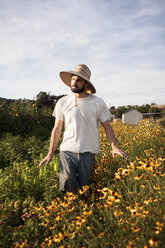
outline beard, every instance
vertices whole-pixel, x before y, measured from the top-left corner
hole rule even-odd
[[[75,87],[71,87],[71,91],[74,93],[81,93],[85,90],[85,86],[86,85],[82,86],[82,88]]]

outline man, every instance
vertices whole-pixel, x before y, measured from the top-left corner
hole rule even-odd
[[[82,186],[89,185],[91,184],[91,177],[95,160],[95,154],[100,152],[99,132],[98,128],[99,122],[103,125],[107,138],[111,145],[112,149],[112,155],[118,154],[123,157],[127,157],[127,154],[118,148],[114,133],[109,121],[110,117],[111,117],[110,112],[102,99],[93,95],[96,91],[94,86],[90,81],[91,72],[87,66],[83,64],[78,65],[74,71],[64,71],[60,72],[60,77],[65,84],[71,88],[72,94],[64,97],[59,100],[56,105],[53,114],[55,117],[55,124],[51,136],[49,151],[47,155],[39,165],[39,167],[44,163],[48,164],[53,159],[53,154],[58,144],[60,137],[62,128],[64,123],[65,128],[63,140],[60,146],[60,190],[66,192],[76,192],[78,188],[82,188]]]

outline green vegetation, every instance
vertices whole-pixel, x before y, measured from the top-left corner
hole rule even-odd
[[[101,153],[97,155],[93,178],[93,183],[90,187],[86,187],[76,194],[71,194],[66,197],[58,190],[58,155],[59,147],[50,165],[40,168],[36,167],[46,154],[48,150],[50,133],[54,123],[54,117],[51,117],[54,106],[46,101],[37,105],[37,101],[20,100],[12,102],[2,99],[0,103],[1,130],[0,151],[0,247],[4,248],[13,247],[28,247],[32,248],[39,247],[84,248],[121,247],[125,248],[142,247],[164,247],[165,231],[165,161],[164,156],[165,132],[162,127],[153,122],[145,120],[141,122],[136,126],[130,126],[122,124],[112,124],[120,146],[124,150],[130,154],[128,159],[117,157],[113,158],[103,129],[100,127],[101,147]]]

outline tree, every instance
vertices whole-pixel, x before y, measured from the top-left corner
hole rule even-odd
[[[54,108],[55,104],[60,98],[64,96],[64,95],[57,96],[53,95],[50,95],[50,93],[48,93],[41,91],[36,97],[36,103],[37,107],[41,108],[44,107],[50,107]]]
[[[113,107],[110,107],[110,110],[111,114],[115,114],[115,106],[111,106]]]
[[[128,111],[127,107],[123,106],[119,106],[116,110],[115,108],[115,116],[119,118],[121,118],[123,113],[124,113]]]

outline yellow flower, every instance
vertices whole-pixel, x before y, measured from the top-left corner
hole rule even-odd
[[[116,211],[113,213],[115,217],[117,217],[123,215],[123,212],[121,211]]]
[[[14,246],[14,248],[19,248],[20,246],[17,242]]]
[[[102,233],[99,234],[98,237],[99,238],[101,239],[104,235],[103,231]]]
[[[143,211],[142,216],[145,217],[149,214],[149,211]]]
[[[71,233],[69,233],[70,240],[71,238],[72,240],[75,236],[75,232]]]
[[[79,192],[80,194],[84,194],[89,188],[89,186],[87,185],[85,186],[83,186],[81,191],[80,189]]]
[[[149,243],[151,247],[158,247],[158,242],[156,238],[154,237],[150,239],[148,243]]]
[[[24,248],[29,247],[27,243],[27,240],[25,240],[20,246],[20,248]]]
[[[115,197],[111,195],[112,196],[108,196],[107,200],[110,201],[112,201],[113,202],[115,198]]]
[[[144,176],[139,174],[138,176],[133,179],[138,180],[139,180]]]
[[[92,214],[92,210],[88,210],[90,211],[85,211],[84,210],[83,215],[88,216]]]
[[[124,169],[122,172],[122,174],[126,176],[130,175],[130,171],[128,169]]]
[[[130,209],[131,215],[135,216],[137,214],[137,210],[135,209]]]
[[[115,173],[115,178],[117,179],[121,179],[121,177],[119,173]]]
[[[163,223],[161,221],[157,221],[159,222],[156,222],[157,227],[158,226],[163,227]]]
[[[133,241],[129,241],[127,246],[125,247],[128,248],[133,248],[134,241],[133,243]]]
[[[60,233],[54,236],[53,241],[59,243],[61,242],[64,237],[64,236],[60,231]]]
[[[149,200],[144,200],[144,202],[143,203],[147,205],[151,202],[152,202],[152,201],[151,197]]]
[[[61,220],[61,215],[60,217],[59,213],[55,219],[57,221]]]
[[[112,190],[108,188],[104,188],[103,187],[102,192],[110,194],[111,192],[112,194]]]
[[[140,230],[141,229],[137,227],[133,227],[131,228],[133,232],[139,232]]]
[[[163,223],[159,221],[155,223],[157,224],[155,225],[157,225],[154,232],[156,233],[154,234],[159,234],[163,229]]]

